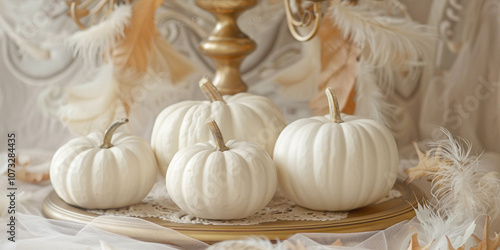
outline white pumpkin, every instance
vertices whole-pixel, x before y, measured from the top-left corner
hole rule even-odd
[[[332,89],[328,88],[326,92],[330,106],[330,115],[307,118],[295,121],[286,127],[280,135],[275,146],[274,159],[278,172],[278,178],[286,197],[301,206],[315,210],[342,211],[350,210],[365,206],[377,201],[389,192],[396,181],[399,161],[397,148],[395,140],[390,130],[380,123],[373,120],[352,116],[345,115],[341,117],[337,101]]]
[[[275,142],[279,134],[286,125],[285,118],[279,109],[270,99],[246,93],[240,93],[233,96],[226,96],[222,97],[213,84],[203,77],[199,85],[210,101],[185,101],[169,106],[160,113],[155,122],[151,139],[151,143],[161,169],[165,174],[174,154],[180,149],[201,142],[206,142],[210,140],[210,133],[206,124],[208,120],[214,119],[220,125],[226,139],[233,139],[253,142],[262,147],[272,156]]]
[[[103,209],[123,207],[140,202],[149,192],[154,184],[158,169],[157,163],[151,148],[147,141],[140,137],[121,133],[113,135],[116,129],[121,125],[128,122],[128,119],[121,119],[110,126],[105,133],[95,133],[73,139],[57,150],[51,162],[50,171],[50,177],[53,187],[60,198],[69,204],[89,209]]]
[[[199,218],[216,219],[232,219],[243,218],[254,214],[259,211],[269,203],[275,193],[277,186],[277,176],[274,163],[268,153],[260,147],[250,142],[231,140],[225,144],[217,124],[213,121],[209,125],[216,141],[201,143],[181,149],[174,157],[166,174],[166,186],[171,199],[184,211]]]

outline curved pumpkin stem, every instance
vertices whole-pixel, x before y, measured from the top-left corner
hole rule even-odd
[[[113,147],[113,144],[111,144],[111,140],[114,133],[120,126],[129,122],[129,119],[127,118],[121,118],[110,125],[106,130],[104,134],[103,140],[101,146],[100,144],[100,148],[108,149],[109,148]]]
[[[225,144],[222,134],[217,124],[213,119],[212,121],[208,123],[208,125],[210,129],[215,140],[217,146],[216,150],[221,152],[229,150],[229,149]]]
[[[208,78],[209,77],[204,76],[199,82],[199,86],[207,98],[208,99],[212,102],[216,101],[220,101],[226,103],[222,96],[218,90]]]
[[[328,100],[330,116],[330,119],[332,123],[342,123],[344,122],[341,117],[341,113],[337,98],[332,88],[328,87],[325,91]]]

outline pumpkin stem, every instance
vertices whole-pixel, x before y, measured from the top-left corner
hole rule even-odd
[[[326,94],[328,99],[329,109],[330,115],[330,119],[332,123],[342,123],[344,122],[341,117],[341,113],[337,98],[332,88],[328,87],[325,91]]]
[[[104,134],[103,140],[101,146],[100,144],[100,148],[104,148],[105,149],[113,147],[112,143],[111,145],[111,140],[114,133],[120,126],[129,122],[129,119],[127,118],[121,118],[110,125],[106,130]]]
[[[221,94],[211,81],[209,80],[207,76],[204,76],[199,82],[199,86],[207,98],[210,102],[219,101],[226,103]]]
[[[222,134],[217,124],[213,119],[212,121],[208,123],[208,125],[210,129],[215,140],[217,146],[216,150],[221,152],[229,150],[229,149],[225,144]]]

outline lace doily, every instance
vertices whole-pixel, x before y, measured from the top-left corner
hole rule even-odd
[[[168,221],[178,223],[185,223],[211,225],[253,225],[268,222],[274,222],[279,220],[286,221],[297,221],[301,220],[318,221],[330,221],[343,219],[348,216],[348,212],[337,212],[315,211],[300,207],[286,198],[278,192],[269,204],[259,212],[252,216],[243,219],[231,220],[211,220],[198,218],[187,214],[178,207],[169,197],[165,185],[165,180],[156,182],[152,190],[142,203],[123,208],[103,210],[86,210],[89,212],[101,215],[110,215],[134,217],[145,218],[158,218]],[[396,190],[392,190],[378,203],[403,196]]]

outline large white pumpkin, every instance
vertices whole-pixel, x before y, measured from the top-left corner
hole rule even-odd
[[[168,192],[173,201],[184,211],[199,218],[216,219],[232,219],[243,218],[254,214],[259,211],[269,203],[275,193],[277,185],[277,175],[273,160],[265,150],[250,142],[231,140],[225,144],[219,129],[214,121],[210,125],[216,141],[201,143],[181,149],[174,157],[166,174],[166,184]]]
[[[123,118],[109,127],[105,133],[93,133],[89,135],[76,138],[70,141],[57,150],[51,162],[50,171],[50,178],[53,186],[59,197],[69,204],[89,209],[103,209],[123,207],[140,202],[149,192],[154,184],[158,169],[155,157],[148,142],[141,137],[119,133],[114,134],[115,130],[121,125],[129,121]]]
[[[171,105],[162,111],[157,118],[152,132],[151,143],[161,169],[165,173],[175,153],[180,149],[201,142],[206,142],[210,140],[210,131],[206,125],[207,121],[214,119],[224,132],[224,138],[231,139],[250,141],[262,147],[272,156],[275,142],[279,134],[286,125],[285,118],[279,109],[270,99],[246,93],[240,93],[233,96],[226,96],[222,97],[213,84],[204,77],[200,82],[200,86],[210,101],[186,101]]]
[[[341,117],[336,98],[330,87],[326,92],[330,103],[330,115],[301,119],[290,124],[282,131],[275,145],[274,158],[278,172],[279,181],[286,196],[298,205],[315,210],[342,211],[350,210],[368,205],[380,199],[389,192],[396,181],[399,161],[397,147],[391,131],[381,124],[373,120],[352,116],[345,115]]]

